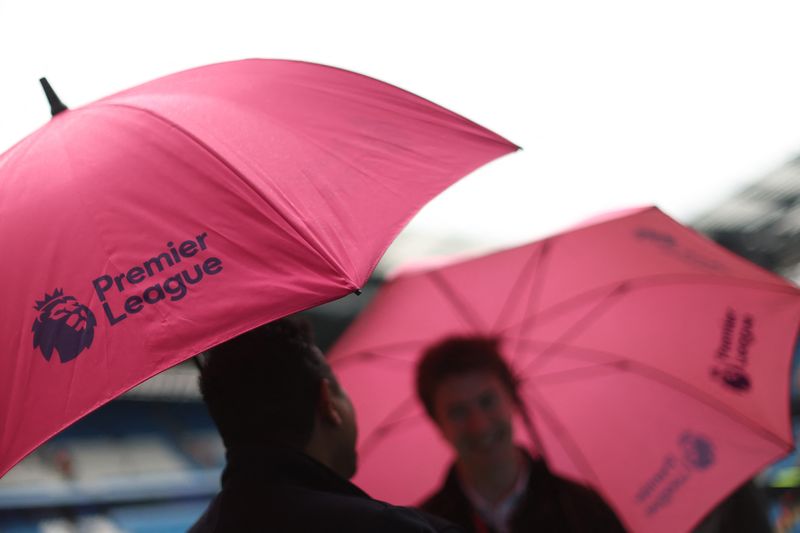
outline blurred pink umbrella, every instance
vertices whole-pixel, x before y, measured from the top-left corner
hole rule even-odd
[[[463,334],[500,337],[504,354],[522,380],[521,395],[531,420],[531,432],[517,431],[517,436],[542,454],[555,472],[593,487],[609,502],[630,530],[671,533],[687,530],[729,492],[760,469],[793,448],[789,416],[789,368],[800,315],[800,291],[782,279],[730,253],[651,207],[607,216],[542,241],[437,268],[411,270],[390,280],[330,352],[333,366],[356,405],[360,428],[360,468],[355,481],[377,497],[405,504],[418,502],[438,483],[450,454],[413,395],[413,375],[416,361],[424,347],[449,336]]]
[[[161,78],[70,111],[49,91],[54,119],[0,156],[0,239],[4,259],[0,264],[0,341],[0,476],[36,446],[68,424],[149,377],[216,344],[263,323],[342,296],[361,287],[396,234],[428,200],[467,173],[516,147],[493,133],[441,107],[395,87],[358,74],[316,64],[288,61],[248,60],[201,67]]]

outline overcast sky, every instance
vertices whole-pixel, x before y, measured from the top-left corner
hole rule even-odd
[[[800,151],[800,2],[613,1],[529,1],[407,0],[403,2],[338,0],[186,1],[181,0],[85,1],[0,0],[0,152],[48,120],[48,109],[37,79],[46,75],[66,104],[75,108],[107,94],[170,72],[208,63],[250,57],[299,59],[329,64],[377,77],[437,102],[493,130],[525,148],[466,177],[426,208],[412,223],[412,231],[467,236],[502,246],[538,237],[600,211],[653,202],[684,223]]]

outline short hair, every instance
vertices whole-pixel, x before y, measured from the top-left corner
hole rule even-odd
[[[517,407],[522,406],[518,394],[518,381],[505,361],[499,350],[499,339],[485,336],[451,336],[425,349],[416,369],[416,388],[417,394],[431,419],[435,420],[434,407],[435,394],[440,384],[449,377],[477,372],[491,374],[497,377],[506,388]]]
[[[314,414],[320,395],[320,381],[325,378],[329,379],[335,391],[340,391],[329,365],[320,355],[314,343],[310,327],[306,321],[295,318],[284,318],[256,328],[211,349],[201,365],[199,383],[202,396],[227,448],[239,444],[276,444],[302,449],[310,439],[314,423]]]

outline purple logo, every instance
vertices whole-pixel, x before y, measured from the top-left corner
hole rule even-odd
[[[751,382],[749,377],[742,368],[733,365],[711,367],[711,377],[718,379],[726,386],[740,392],[747,392],[751,387]]]
[[[715,461],[714,449],[711,441],[704,437],[687,431],[681,434],[679,438],[679,443],[685,460],[688,465],[697,470],[704,470],[710,467]]]
[[[642,506],[648,516],[654,515],[662,509],[672,504],[676,496],[681,493],[686,484],[693,476],[702,475],[700,472],[710,469],[716,461],[714,445],[710,439],[700,434],[685,429],[678,435],[677,443],[670,446],[660,462],[652,473],[639,488],[635,494],[635,501]]]
[[[744,393],[749,391],[752,385],[748,370],[750,350],[755,340],[755,320],[753,316],[748,314],[741,316],[733,309],[728,309],[723,319],[719,344],[714,355],[714,361],[710,370],[711,377],[718,380],[725,386],[735,392]]]
[[[76,358],[82,351],[89,348],[92,344],[96,322],[95,316],[89,308],[77,301],[74,297],[65,295],[62,289],[56,289],[52,295],[45,293],[45,297],[42,301],[37,300],[34,309],[40,312],[33,324],[33,347],[40,349],[45,359],[49,362],[54,349],[58,352],[60,360],[64,363]]]
[[[167,242],[167,250],[130,267],[127,271],[115,275],[104,274],[91,281],[104,314],[110,326],[115,326],[132,315],[138,314],[150,306],[160,304],[166,301],[178,302],[186,296],[191,287],[203,281],[205,277],[219,274],[223,269],[222,260],[217,257],[208,257],[191,265],[180,264],[208,249],[207,239],[208,234],[204,231],[194,239],[188,239],[177,245],[171,241]]]
[[[671,248],[676,246],[676,241],[672,235],[656,230],[649,228],[642,227],[636,229],[635,234],[637,238],[651,241],[665,247]]]
[[[663,253],[673,257],[691,266],[716,271],[725,271],[724,265],[715,259],[707,255],[705,251],[698,250],[688,244],[679,242],[674,236],[666,232],[646,227],[639,227],[634,230],[634,236],[641,241],[650,243],[659,249]]]

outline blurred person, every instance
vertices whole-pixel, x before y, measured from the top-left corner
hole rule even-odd
[[[749,480],[743,484],[714,508],[693,531],[693,533],[769,533],[773,531],[768,517],[767,504],[764,497],[753,481]]]
[[[458,532],[458,528],[416,510],[393,506],[373,499],[347,480],[356,472],[356,426],[354,409],[319,349],[314,345],[308,324],[294,319],[281,319],[248,332],[212,349],[202,365],[199,383],[204,400],[224,442],[227,462],[222,477],[222,489],[189,532],[236,532],[271,531],[283,533],[296,532],[398,532],[432,533],[436,531]]]
[[[621,532],[625,530],[612,510],[594,491],[554,475],[540,458],[535,458],[513,442],[512,416],[523,409],[517,392],[518,383],[499,351],[498,340],[484,337],[451,337],[427,349],[418,363],[416,381],[417,393],[427,412],[455,453],[456,458],[442,486],[420,505],[422,509],[456,523],[472,533],[571,532]]]

